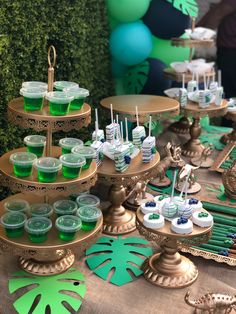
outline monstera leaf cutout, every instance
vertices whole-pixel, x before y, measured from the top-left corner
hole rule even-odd
[[[130,94],[140,94],[147,81],[148,77],[149,69],[149,63],[150,62],[146,61],[144,62],[131,68],[130,69],[126,74],[124,78],[124,87],[125,93]]]
[[[47,276],[45,277],[35,276],[22,271],[16,272],[9,281],[9,290],[11,294],[15,293],[17,291],[17,296],[20,295],[14,303],[13,306],[19,314],[26,314],[30,313],[35,314],[67,314],[77,312],[81,305],[86,291],[86,287],[84,283],[84,275],[77,270],[73,268],[62,274],[54,276]],[[24,288],[27,287],[27,291],[22,295],[22,288]],[[71,292],[71,295],[67,294]]]
[[[183,14],[188,15],[192,17],[197,17],[198,15],[198,5],[196,1],[194,0],[166,0],[170,3],[178,10],[182,11]]]
[[[86,255],[94,254],[88,257],[86,261],[90,269],[94,271],[94,273],[103,279],[107,280],[110,274],[110,282],[118,286],[121,286],[134,280],[130,273],[133,273],[136,277],[140,276],[143,272],[140,268],[144,261],[146,257],[149,257],[152,253],[152,249],[145,246],[149,243],[145,240],[140,238],[135,237],[131,237],[123,239],[120,237],[116,238],[106,237],[100,237],[97,242],[93,245],[86,251]]]

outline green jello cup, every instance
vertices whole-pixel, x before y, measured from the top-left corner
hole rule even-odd
[[[93,148],[86,146],[75,146],[71,151],[72,153],[83,157],[86,159],[86,164],[81,168],[85,170],[88,169],[89,169],[93,159],[96,158],[96,152]]]
[[[25,229],[28,234],[29,240],[34,243],[41,243],[47,240],[47,236],[49,231],[52,227],[52,223],[50,219],[45,217],[33,217],[29,219],[28,220],[25,224]]]
[[[17,212],[28,213],[30,207],[28,202],[22,199],[13,199],[4,203],[4,207],[6,211],[13,212]]]
[[[81,228],[81,220],[79,217],[71,215],[65,215],[58,218],[57,219],[55,223],[55,225],[58,230],[59,234],[59,238],[63,241],[71,241],[75,239],[76,238],[76,234]]]
[[[97,196],[90,194],[83,194],[79,196],[78,196],[76,200],[77,203],[79,207],[87,206],[91,207],[91,206],[95,207],[99,207],[100,205],[100,200]]]
[[[43,155],[44,147],[46,143],[46,138],[45,136],[35,135],[30,135],[24,138],[24,143],[26,144],[27,148],[28,151],[35,154],[37,157],[41,157]]]
[[[81,88],[66,88],[62,90],[70,95],[74,97],[74,99],[71,103],[69,109],[70,110],[81,110],[84,104],[85,99],[88,95],[89,97],[89,92],[87,89]]]
[[[34,111],[41,110],[43,105],[43,99],[46,94],[46,90],[44,88],[38,87],[28,87],[26,88],[22,88],[20,89],[20,93],[24,98],[24,110],[27,111]]]
[[[54,201],[53,207],[54,211],[57,215],[59,217],[65,215],[71,215],[75,214],[78,208],[77,203],[71,200],[67,200],[65,199],[63,200],[59,200],[55,202]]]
[[[46,98],[49,102],[49,107],[51,115],[58,116],[63,116],[67,114],[69,107],[70,103],[74,98],[75,97],[71,96],[64,92],[58,91],[54,92],[49,92],[46,94]]]
[[[62,164],[62,174],[65,178],[72,179],[79,177],[82,167],[83,166],[86,164],[86,160],[84,157],[77,155],[70,153],[72,154],[66,154],[61,156],[60,159],[60,160]]]
[[[80,207],[77,212],[77,216],[82,220],[82,230],[87,231],[93,230],[95,228],[97,221],[102,215],[102,213],[100,209],[96,207],[92,206],[82,206],[84,207]]]
[[[36,203],[31,205],[31,210],[30,210],[32,218],[33,217],[49,217],[51,216],[53,212],[53,208],[52,205],[45,203]]]
[[[77,89],[79,88],[79,84],[75,83],[76,82],[64,81],[58,81],[54,82],[54,89],[57,91],[64,91],[64,89]]]
[[[21,212],[7,212],[9,213],[5,213],[1,218],[1,224],[4,226],[5,230],[6,236],[10,238],[18,238],[22,236],[24,232],[24,225],[26,221],[26,215]]]
[[[89,194],[89,191],[83,191],[85,192],[75,193],[70,195],[69,198],[74,201],[77,201],[75,200],[79,197],[78,196],[86,194]]]
[[[59,146],[63,147],[62,148],[62,152],[63,156],[65,154],[71,153],[71,149],[76,146],[83,146],[83,141],[79,139],[73,138],[64,138],[59,141]]]
[[[39,182],[50,183],[55,182],[57,178],[58,172],[61,168],[62,166],[61,161],[55,158],[51,157],[40,157],[34,164],[34,165],[37,169],[38,173],[38,178]]]
[[[41,88],[45,90],[46,92],[48,88],[48,84],[40,81],[26,81],[28,82],[23,82],[22,84],[22,88],[27,88],[25,89],[32,88]]]
[[[37,156],[35,154],[28,152],[18,152],[16,153],[15,153],[10,156],[10,160],[13,164],[13,166],[14,174],[18,177],[26,177],[31,176],[33,163],[37,160]]]

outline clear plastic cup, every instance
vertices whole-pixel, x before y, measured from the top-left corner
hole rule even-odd
[[[77,203],[79,207],[87,206],[91,206],[98,207],[100,206],[100,199],[96,196],[92,194],[83,194],[79,196],[78,196],[76,200]]]
[[[51,216],[53,212],[53,208],[52,205],[45,203],[35,203],[37,204],[32,204],[31,207],[30,212],[32,217],[49,217]]]
[[[58,91],[54,92],[50,92],[46,93],[46,98],[49,102],[49,107],[51,115],[58,116],[62,116],[67,114],[69,107],[69,106],[71,102],[74,98],[73,96],[67,95],[69,94],[64,92]]]
[[[76,237],[77,232],[81,229],[81,225],[82,225],[80,218],[76,216],[70,215],[67,215],[57,218],[55,225],[58,230],[59,234],[59,238],[63,241],[71,241],[75,239]]]
[[[26,88],[22,88],[20,89],[20,93],[24,98],[24,110],[27,111],[34,111],[41,110],[43,105],[43,99],[46,94],[46,92],[45,88],[39,87],[28,87]]]
[[[63,91],[64,89],[68,89],[72,88],[73,89],[77,89],[79,88],[79,84],[74,82],[66,81],[58,81],[54,82],[54,87],[56,91]]]
[[[70,153],[72,154],[66,154],[61,156],[60,159],[60,160],[62,164],[62,174],[65,178],[72,179],[79,177],[83,166],[86,164],[86,160],[84,157],[77,155]]]
[[[6,236],[10,238],[17,238],[22,236],[24,232],[24,225],[26,221],[27,218],[26,215],[21,212],[6,212],[1,218],[1,223],[5,229]]]
[[[59,144],[60,147],[62,147],[62,154],[72,153],[71,152],[72,148],[76,146],[83,146],[83,141],[79,139],[73,138],[62,138],[64,139],[60,139]]]
[[[26,200],[20,199],[13,199],[4,203],[4,207],[6,211],[13,212],[17,212],[28,213],[30,207],[28,202]]]
[[[86,161],[86,164],[81,168],[84,169],[89,169],[93,159],[96,157],[96,152],[93,148],[86,146],[75,146],[71,151],[72,153],[80,156],[85,157]]]
[[[28,234],[29,240],[34,243],[41,243],[47,240],[47,236],[49,231],[52,227],[52,223],[50,219],[45,217],[33,217],[29,219],[28,219],[25,224],[25,230]]]
[[[34,153],[37,157],[41,157],[43,155],[44,147],[46,143],[46,138],[45,136],[37,135],[30,135],[24,138],[24,142],[27,147],[27,150],[32,153]]]
[[[80,207],[77,212],[77,216],[82,220],[82,230],[87,231],[93,230],[95,228],[97,221],[102,215],[102,213],[100,209],[96,207],[92,206],[82,206],[84,207]]]
[[[31,175],[33,163],[37,160],[37,156],[35,154],[28,152],[18,152],[16,153],[15,153],[10,156],[10,160],[13,164],[13,166],[14,174],[18,177],[26,177]]]
[[[46,92],[48,88],[48,84],[40,81],[26,81],[28,82],[23,82],[22,84],[22,88],[41,88],[45,90]]]
[[[74,97],[74,99],[71,103],[69,109],[72,110],[81,110],[84,104],[86,97],[90,96],[89,95],[89,91],[87,89],[81,88],[66,88],[62,90],[70,95]]]
[[[71,200],[76,201],[76,198],[77,200],[78,196],[88,194],[91,192],[89,191],[83,191],[85,192],[76,193],[72,194],[69,196]]]
[[[38,172],[38,178],[39,182],[43,182],[48,183],[55,182],[57,178],[58,172],[62,167],[61,161],[58,159],[51,157],[40,157],[34,164]]]
[[[71,200],[67,200],[65,199],[63,200],[59,200],[55,202],[54,201],[53,207],[54,211],[57,215],[59,217],[65,215],[71,215],[75,214],[78,208],[77,203]]]

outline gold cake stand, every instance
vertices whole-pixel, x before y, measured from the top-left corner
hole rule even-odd
[[[193,117],[193,122],[190,128],[190,134],[191,138],[190,139],[187,143],[183,145],[183,148],[182,153],[184,156],[193,157],[201,156],[202,153],[204,149],[204,147],[201,143],[199,139],[201,132],[200,118],[201,118],[207,115],[210,117],[208,118],[215,117],[224,116],[227,111],[227,101],[223,99],[221,106],[217,106],[213,103],[208,107],[203,109],[199,107],[197,103],[193,102],[189,102],[187,106],[181,109],[184,111],[185,116]]]
[[[48,235],[48,239],[42,244],[38,243],[36,244],[29,241],[25,233],[25,235],[19,238],[10,239],[5,234],[4,228],[0,225],[0,247],[3,252],[13,255],[19,256],[19,266],[24,270],[35,275],[45,276],[58,274],[63,272],[72,266],[75,260],[75,256],[78,255],[78,256],[96,240],[100,233],[102,228],[103,219],[101,218],[97,223],[94,230],[90,231],[86,231],[80,230],[77,235],[76,239],[71,241],[66,242],[59,239],[55,227],[51,229]],[[44,196],[36,196],[32,194],[17,194],[0,202],[0,215],[3,215],[5,211],[4,206],[4,202],[14,199],[23,199],[27,201],[31,204],[44,202]],[[58,199],[58,195],[57,197],[49,197],[48,203],[52,203]],[[54,226],[56,217],[53,216],[52,221]]]
[[[136,121],[136,116],[135,109],[137,105],[138,111],[139,119],[140,123],[144,123],[149,121],[149,116],[151,115],[153,121],[157,121],[161,119],[166,119],[175,116],[179,114],[179,101],[166,97],[150,95],[123,95],[121,96],[114,96],[103,99],[100,103],[103,108],[110,110],[110,104],[113,104],[113,109],[115,113],[119,114],[120,119],[124,119],[126,117],[129,121],[134,122]]]
[[[214,39],[208,39],[200,40],[184,38],[172,38],[171,40],[171,44],[172,46],[181,47],[198,48],[198,47],[209,48],[213,47],[215,43]]]
[[[180,73],[175,71],[175,70],[171,68],[167,68],[163,70],[164,76],[165,79],[172,80],[178,82],[182,82],[183,74],[185,74],[185,82],[191,81],[192,79],[192,73],[190,72]],[[215,74],[215,71],[210,71],[212,72],[207,72],[205,73],[206,77],[213,78]],[[199,82],[203,82],[204,81],[204,77],[203,76],[199,76]]]
[[[144,226],[143,221],[143,215],[140,209],[138,209],[136,215],[137,215],[136,220],[137,228],[140,234],[150,241],[154,241],[161,246],[161,252],[155,254],[146,260],[143,265],[144,276],[146,280],[154,284],[163,288],[183,288],[192,284],[198,278],[198,271],[194,263],[184,256],[179,254],[181,247],[189,247],[193,245],[197,245],[208,242],[211,235],[211,231],[212,227],[202,228],[194,225],[193,232],[188,235],[183,235],[177,234],[171,231],[171,224],[169,221],[165,221],[165,227],[158,229],[151,229]]]
[[[234,130],[231,133],[223,135],[222,139],[221,137],[221,142],[226,145],[227,144],[232,143],[236,143],[236,112],[227,112],[226,116],[224,117],[227,119],[233,121],[233,126]]]
[[[104,219],[103,232],[107,234],[115,235],[124,234],[134,231],[136,229],[135,220],[135,213],[131,211],[125,209],[122,205],[130,194],[130,192],[138,181],[142,180],[143,181],[151,179],[153,177],[155,177],[156,173],[155,169],[160,160],[160,157],[158,153],[155,154],[153,160],[149,163],[142,163],[142,155],[141,153],[133,159],[130,164],[128,169],[122,173],[116,172],[114,161],[105,157],[102,163],[98,168],[97,172],[99,181],[107,184],[108,182],[110,185],[109,198],[111,205],[108,209],[104,214]]]

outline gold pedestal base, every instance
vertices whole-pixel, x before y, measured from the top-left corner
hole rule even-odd
[[[197,279],[198,275],[198,271],[196,267],[189,259],[185,257],[180,255],[179,253],[175,253],[175,256],[171,256],[171,260],[168,260],[168,257],[164,253],[160,253],[154,255],[145,261],[142,268],[144,272],[145,279],[155,285],[159,286],[163,288],[182,288],[186,287],[190,285]]]
[[[185,144],[184,144],[182,152],[182,155],[189,157],[194,157],[201,156],[204,149],[204,147],[198,139],[196,140],[191,139]]]
[[[231,133],[223,135],[220,140],[221,142],[222,143],[226,145],[230,143],[236,143],[236,130],[233,130]]]
[[[69,250],[65,250],[62,255],[58,260],[47,261],[31,259],[27,259],[23,257],[19,257],[19,264],[20,268],[29,273],[40,276],[45,276],[56,275],[64,272],[71,267],[74,263],[75,259],[75,255]]]
[[[201,168],[209,168],[213,165],[214,161],[212,158],[208,157],[204,160],[201,159],[201,157],[196,157],[191,159],[191,163],[195,166],[197,166]]]
[[[108,211],[108,213],[104,215],[103,233],[111,235],[120,235],[129,233],[135,230],[136,229],[135,218],[136,220],[135,213],[134,213],[128,210],[126,210],[122,205],[118,208],[113,208],[115,207],[111,206]]]
[[[165,187],[170,186],[172,182],[171,181],[166,175],[163,180],[162,178],[161,182],[159,178],[157,178],[149,182],[149,184],[157,188]]]
[[[174,123],[170,125],[170,130],[176,133],[181,134],[188,134],[190,129],[190,123],[187,117],[182,117],[179,121],[175,122]]]

